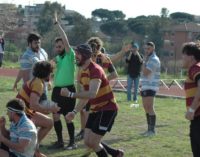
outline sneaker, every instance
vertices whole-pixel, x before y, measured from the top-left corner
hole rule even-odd
[[[55,142],[48,148],[53,149],[57,149],[64,148],[64,142],[59,142],[57,141]]]
[[[82,129],[75,137],[75,141],[79,141],[83,140],[84,136],[84,131]]]
[[[145,137],[151,137],[156,135],[155,131],[148,131],[142,135]]]
[[[133,108],[138,108],[139,106],[139,104],[134,104],[136,103],[130,105],[131,108],[135,107]]]
[[[124,155],[124,151],[120,149],[117,151],[119,152],[117,156],[115,157],[123,157]]]
[[[148,130],[142,133],[140,133],[140,135],[145,136],[148,132]]]
[[[63,148],[66,150],[72,150],[77,148],[77,145],[74,143],[69,143],[67,147]]]
[[[138,104],[138,101],[136,100],[135,99],[134,104]]]

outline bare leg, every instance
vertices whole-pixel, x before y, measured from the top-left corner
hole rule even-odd
[[[53,123],[52,119],[45,115],[38,112],[37,111],[33,117],[32,116],[32,120],[38,128],[39,127],[40,127],[38,131],[38,143],[40,143],[48,133],[51,129],[53,127]]]

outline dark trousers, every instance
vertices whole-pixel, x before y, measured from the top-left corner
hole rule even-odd
[[[200,157],[200,116],[196,117],[195,116],[194,120],[191,121],[190,128],[190,136],[191,144],[193,155],[193,157]]]
[[[3,58],[4,54],[2,53],[0,53],[0,67],[1,67],[3,62]]]

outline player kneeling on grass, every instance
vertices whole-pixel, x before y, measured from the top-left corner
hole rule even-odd
[[[17,98],[18,98],[22,99],[25,103],[26,106],[25,111],[28,117],[34,122],[37,127],[39,127],[38,134],[38,145],[35,153],[35,157],[42,157],[46,156],[39,152],[39,145],[40,143],[48,133],[51,129],[53,127],[53,123],[52,119],[47,116],[46,114],[50,113],[54,113],[58,111],[59,111],[60,108],[56,105],[50,105],[53,103],[48,103],[44,102],[40,103],[40,98],[42,95],[44,91],[45,86],[44,83],[50,79],[50,75],[52,71],[52,67],[50,63],[46,61],[44,61],[36,63],[33,69],[33,79],[29,80],[18,93]],[[42,104],[46,104],[47,105],[42,105]]]
[[[75,49],[76,53],[76,61],[77,65],[81,67],[80,76],[80,83],[83,88],[80,92],[73,93],[75,92],[71,92],[66,88],[61,88],[61,95],[72,98],[79,98],[80,100],[74,110],[66,115],[66,119],[70,120],[74,119],[76,113],[82,110],[83,107],[89,102],[92,111],[89,115],[86,125],[84,133],[84,141],[87,147],[93,149],[98,157],[107,157],[109,153],[113,157],[123,157],[123,151],[115,149],[110,147],[106,144],[101,142],[102,139],[106,132],[110,131],[114,122],[115,118],[117,114],[118,107],[115,100],[114,95],[112,91],[105,73],[101,67],[97,64],[92,61],[91,57],[92,51],[91,47],[87,44],[81,44]]]

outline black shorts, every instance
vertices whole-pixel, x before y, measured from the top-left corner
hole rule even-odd
[[[144,97],[155,97],[156,93],[156,91],[150,90],[143,90],[145,91],[141,91],[141,96]]]
[[[61,109],[57,112],[60,114],[63,114],[64,116],[69,112],[73,111],[74,108],[76,103],[76,99],[75,98],[71,98],[65,97],[60,95],[61,88],[66,88],[71,92],[76,92],[75,87],[74,85],[69,85],[71,86],[59,87],[54,87],[53,90],[52,95],[51,97],[52,101],[56,102],[57,104],[60,108]]]
[[[117,111],[100,111],[98,112],[94,112],[90,113],[86,124],[86,128],[90,129],[95,133],[99,135],[103,136],[108,132],[110,131],[114,123],[115,118],[117,114]]]

